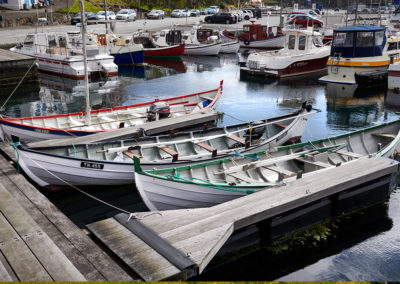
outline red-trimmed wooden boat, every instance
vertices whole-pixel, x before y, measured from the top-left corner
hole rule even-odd
[[[177,117],[182,115],[195,113],[207,109],[214,109],[218,99],[222,92],[223,80],[218,88],[202,92],[163,99],[156,99],[153,101],[130,105],[90,111],[90,118],[91,122],[88,126],[86,112],[33,117],[13,118],[0,118],[0,137],[4,140],[10,140],[11,135],[17,136],[23,141],[36,141],[48,139],[53,139],[87,135],[116,129],[124,127],[130,127],[139,125],[150,121],[164,118]]]
[[[150,48],[146,48],[144,49],[144,53],[145,57],[167,58],[176,57],[174,58],[181,57],[184,53],[185,47],[185,43],[183,43],[183,44],[171,46],[163,47]]]

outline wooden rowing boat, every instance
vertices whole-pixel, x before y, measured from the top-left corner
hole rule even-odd
[[[164,99],[158,99],[143,103],[90,111],[91,123],[89,126],[86,120],[86,112],[33,117],[13,118],[0,118],[0,138],[3,140],[11,140],[11,135],[17,136],[23,141],[37,141],[49,139],[55,139],[78,136],[84,136],[92,134],[120,128],[125,128],[140,125],[152,120],[157,120],[163,116],[152,112],[150,107],[164,101],[168,107],[170,112],[167,118],[183,116],[208,109],[213,109],[222,92],[223,80],[218,88],[206,91]]]
[[[211,161],[189,166],[150,170],[143,170],[139,164],[139,160],[135,158],[135,182],[138,190],[144,202],[150,210],[165,210],[183,208],[209,207],[221,203],[255,192],[286,183],[306,175],[318,174],[320,172],[360,158],[372,155],[394,158],[398,154],[400,137],[400,120],[395,121],[333,137],[287,146],[278,147],[275,152],[260,151],[255,153]]]
[[[206,130],[187,132],[161,136],[140,138],[136,140],[123,140],[93,144],[80,144],[74,143],[61,147],[30,147],[14,143],[17,149],[16,155],[20,166],[29,177],[41,186],[54,185],[115,185],[133,183],[134,173],[132,157],[140,157],[144,169],[162,168],[176,166],[186,166],[192,164],[245,153],[262,150],[267,150],[295,139],[299,140],[305,129],[310,112],[310,106],[294,113],[263,120],[253,123],[243,123],[224,127],[212,128]]]

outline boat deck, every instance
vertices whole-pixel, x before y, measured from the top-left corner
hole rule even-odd
[[[255,193],[209,208],[176,210],[155,212],[135,213],[130,216],[124,213],[119,214],[114,217],[87,225],[88,229],[126,264],[147,281],[153,281],[171,279],[186,279],[201,273],[221,248],[234,231],[262,222],[263,226],[271,236],[277,216],[285,216],[278,219],[276,226],[282,228],[282,220],[292,220],[299,217],[304,211],[310,212],[318,204],[324,204],[324,208],[327,218],[371,204],[380,202],[389,196],[390,175],[398,171],[398,163],[392,160],[381,158],[364,158],[299,179],[288,184]],[[319,222],[323,221],[322,216]]]
[[[6,281],[130,281],[139,279],[131,272],[127,273],[119,266],[80,229],[75,225],[17,171],[9,160],[0,155],[0,248],[1,252],[0,259],[0,280]],[[12,148],[5,143],[1,143],[0,148],[4,155],[14,156]]]

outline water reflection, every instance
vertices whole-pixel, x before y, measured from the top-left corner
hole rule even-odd
[[[343,129],[365,127],[378,120],[383,115],[384,109],[385,88],[375,88],[361,89],[356,86],[351,85],[331,84],[327,84],[326,96],[327,110],[327,122],[329,126],[338,129]]]
[[[165,60],[161,59],[145,58],[144,62],[151,65],[162,67],[169,69],[172,69],[178,72],[179,73],[184,73],[186,72],[186,68],[182,60]],[[176,74],[175,72],[171,72],[167,75],[172,75]]]
[[[385,108],[390,109],[394,109],[392,110],[399,111],[400,109],[400,94],[392,91],[388,90],[386,95],[385,98]]]
[[[185,64],[187,69],[193,72],[198,72],[213,71],[218,68],[221,67],[221,62],[219,57],[217,56],[183,56],[183,60]]]

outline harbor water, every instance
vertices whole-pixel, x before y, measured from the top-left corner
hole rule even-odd
[[[223,94],[218,103],[217,110],[224,113],[218,124],[225,125],[246,121],[253,121],[297,111],[305,100],[321,112],[310,116],[302,141],[308,141],[359,129],[399,118],[397,112],[400,108],[400,94],[387,93],[384,88],[359,89],[346,85],[322,85],[316,81],[322,75],[277,81],[264,79],[240,78],[239,59],[238,55],[223,55],[218,57],[184,57],[182,61],[150,60],[145,66],[121,67],[118,76],[109,78],[97,78],[90,82],[90,99],[93,109],[138,103],[156,99],[198,92],[216,88],[223,79]],[[392,193],[389,202],[364,211],[357,216],[351,216],[351,221],[342,220],[334,225],[337,229],[328,242],[321,245],[317,243],[295,256],[288,254],[284,257],[260,251],[204,274],[200,279],[207,280],[265,280],[296,281],[395,281],[400,279],[400,192],[397,188]],[[18,90],[8,102],[2,114],[13,117],[46,115],[84,111],[85,102],[84,81],[76,81],[39,73],[40,84],[26,85]],[[89,197],[74,189],[66,188],[58,191],[40,190],[63,212],[80,227],[92,222],[114,216],[118,211]],[[113,188],[99,187],[81,188],[86,192],[118,207],[134,212],[147,210],[136,191],[134,185]],[[3,90],[0,100],[2,105],[12,90]]]

